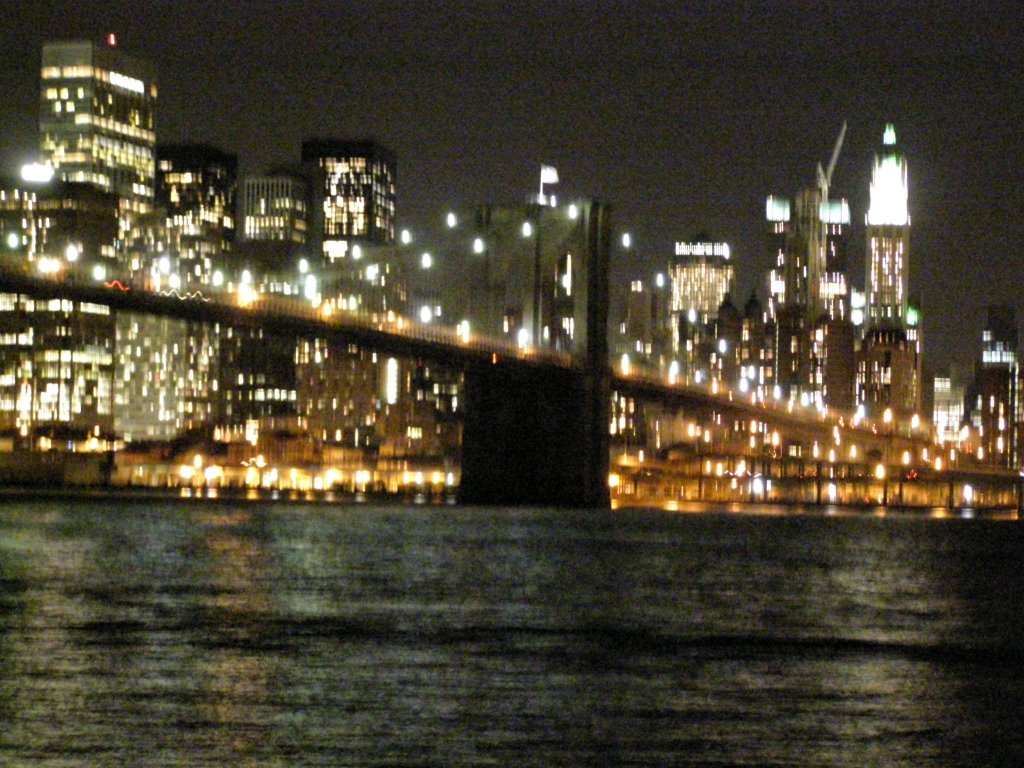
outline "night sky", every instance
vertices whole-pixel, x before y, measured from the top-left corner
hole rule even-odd
[[[833,196],[847,196],[854,216],[849,269],[854,286],[863,285],[863,226],[872,158],[886,121],[892,121],[910,165],[911,292],[923,300],[926,361],[971,362],[976,355],[987,302],[1014,302],[1022,319],[1024,87],[1020,12],[1018,3],[779,3],[465,2],[360,3],[356,2],[27,2],[5,0],[0,145],[4,172],[16,168],[37,143],[40,46],[44,40],[101,36],[114,30],[124,51],[150,59],[159,68],[158,142],[205,141],[238,154],[243,172],[297,159],[305,136],[374,137],[397,153],[399,223],[416,231],[436,224],[448,208],[468,210],[479,202],[518,203],[535,191],[541,162],[559,168],[559,195],[596,197],[615,205],[617,229],[633,233],[635,249],[615,254],[615,273],[622,280],[665,268],[675,241],[704,231],[734,243],[741,303],[755,286],[764,299],[764,274],[771,264],[763,199],[769,193],[789,196],[814,181],[816,162],[826,163],[843,120],[850,125],[833,181]]]

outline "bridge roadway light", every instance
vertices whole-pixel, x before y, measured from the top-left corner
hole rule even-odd
[[[631,234],[627,232],[623,234],[621,240],[624,248],[630,248],[632,244]]]
[[[430,269],[433,264],[432,255],[428,252],[424,252],[421,257],[420,263],[422,269]]]
[[[98,264],[93,267],[92,274],[93,278],[98,282],[104,281],[106,278],[106,271],[104,265]]]
[[[523,237],[531,237],[533,233],[533,227],[530,221],[525,221],[522,225],[521,231]]]
[[[484,249],[484,242],[482,238],[478,237],[473,240],[473,253],[478,254],[483,253]]]
[[[579,210],[575,203],[568,206],[568,217],[572,220],[576,220],[579,215]]]
[[[400,235],[400,242],[404,245],[409,245],[412,241],[412,235],[408,229],[402,229]]]
[[[446,217],[446,223],[449,228],[455,228],[457,225],[457,217],[453,212],[449,212]]]
[[[19,235],[13,232],[8,235],[7,240],[7,244],[9,248],[14,249],[20,245],[21,239]]]

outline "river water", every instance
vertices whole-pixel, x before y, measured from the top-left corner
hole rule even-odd
[[[767,511],[743,513],[598,512],[111,499],[0,500],[0,766],[1024,766],[1024,522]]]

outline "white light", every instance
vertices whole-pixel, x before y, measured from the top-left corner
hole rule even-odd
[[[428,252],[424,252],[421,257],[421,268],[426,269],[431,269],[433,262],[431,254]]]
[[[379,266],[376,264],[372,264],[367,267],[366,272],[366,277],[369,282],[375,282],[379,275]]]
[[[627,232],[622,235],[622,244],[624,248],[631,248],[631,235]]]
[[[252,280],[251,273],[247,270],[243,270],[241,277],[241,282],[244,284],[251,284]]]
[[[665,283],[665,275],[662,273],[657,273],[655,277],[655,282],[656,286],[660,288],[664,287]]]
[[[212,283],[214,287],[221,287],[224,282],[224,278],[223,273],[219,270],[213,272]]]
[[[870,205],[866,222],[871,225],[909,225],[907,167],[902,157],[894,151],[876,159],[870,188]],[[886,126],[886,139],[890,134],[891,126]],[[892,144],[895,144],[895,134],[892,130]]]
[[[21,166],[21,176],[22,180],[32,183],[48,183],[54,178],[54,171],[52,167],[46,164],[36,163],[30,163]]]
[[[169,276],[168,284],[172,290],[178,290],[181,286],[180,277],[176,274]]]
[[[698,384],[702,383],[703,377],[703,373],[699,370],[695,372],[694,379],[697,384]]]
[[[12,232],[8,235],[7,239],[7,243],[9,248],[13,249],[18,247],[20,243],[20,238],[18,234]]]
[[[94,280],[99,281],[104,281],[106,278],[106,271],[103,265],[98,264],[93,267],[92,274]]]
[[[78,260],[80,254],[79,250],[74,244],[68,245],[65,251],[65,255],[68,262],[74,262]]]
[[[304,288],[304,297],[310,300],[314,300],[317,295],[317,281],[315,275],[307,275],[305,279]]]
[[[111,84],[140,94],[144,94],[144,85],[142,81],[116,72],[110,72],[109,79]]]
[[[360,245],[357,244],[352,247],[351,252],[353,260],[359,260],[362,256],[362,249]]]
[[[695,323],[697,319],[697,314],[695,309],[691,308],[688,312],[687,317],[689,323]]]
[[[974,495],[973,487],[969,484],[965,484],[963,488],[963,496],[965,504],[972,504]]]
[[[430,323],[433,318],[433,314],[431,308],[425,305],[420,308],[419,314],[420,322],[424,324]]]
[[[631,369],[629,354],[623,354],[620,361],[620,368],[623,376],[628,376],[630,373],[630,367]]]
[[[484,242],[481,237],[476,237],[473,242],[473,252],[480,255],[484,250]]]
[[[727,350],[727,341],[724,339],[720,339],[718,343],[718,350],[720,354],[725,354]]]
[[[568,215],[571,220],[577,220],[579,213],[578,207],[574,204],[570,204],[568,208]]]
[[[454,228],[457,224],[457,218],[455,214],[451,212],[447,213],[446,221],[448,228]]]
[[[525,237],[530,237],[533,232],[532,224],[528,221],[522,223],[522,235]]]
[[[307,259],[301,258],[299,261],[298,267],[300,274],[306,274],[309,269],[309,263]]]
[[[517,343],[520,348],[524,348],[528,346],[529,340],[529,333],[525,328],[521,328],[518,332],[517,337]]]
[[[679,374],[680,368],[678,361],[673,360],[670,364],[668,373],[669,379],[669,384],[675,384]]]
[[[749,391],[749,381],[745,378],[741,378],[739,382],[739,387],[741,392],[746,393]]]
[[[412,243],[412,236],[409,230],[403,229],[401,232],[400,237],[401,243],[406,245]]]
[[[385,365],[385,394],[386,402],[392,405],[396,403],[398,399],[399,379],[399,370],[398,361],[394,358],[389,358]]]
[[[773,398],[776,400],[780,400],[782,396],[782,391],[780,385],[775,385],[773,388]]]
[[[170,262],[168,256],[164,256],[159,258],[158,265],[159,269],[162,274],[167,275],[170,273]]]

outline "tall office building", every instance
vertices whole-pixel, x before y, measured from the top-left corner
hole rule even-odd
[[[690,241],[676,242],[674,259],[670,262],[669,279],[671,290],[669,311],[678,322],[679,316],[686,316],[693,312],[692,322],[706,323],[714,319],[725,297],[733,288],[735,275],[730,246],[725,242],[717,242],[706,236],[699,236]]]
[[[107,306],[63,299],[36,299],[16,293],[0,293],[0,432],[13,432],[24,438],[32,438],[32,446],[44,448],[55,435],[69,438],[53,445],[64,446],[85,435],[108,434],[112,426],[111,385],[114,336],[113,315]],[[105,260],[112,254],[117,231],[117,198],[90,185],[55,181],[42,185],[0,181],[0,226],[4,233],[4,260],[9,267],[51,276],[64,275],[91,282],[103,272]]]
[[[770,357],[774,365],[772,379],[785,397],[846,409],[852,401],[853,333],[849,326],[848,292],[845,274],[845,251],[844,228],[850,221],[849,206],[845,199],[830,199],[830,182],[845,134],[845,124],[835,145],[827,171],[818,166],[816,184],[799,191],[793,201],[772,195],[767,199],[766,217],[770,224],[777,265],[769,274]],[[842,384],[846,378],[850,386]]]
[[[242,218],[241,239],[247,241],[279,241],[299,245],[306,244],[309,226],[308,187],[303,175],[285,170],[272,170],[264,174],[247,175],[243,180],[241,214]]]
[[[921,411],[921,339],[920,312],[909,302],[909,239],[910,227],[907,161],[897,148],[895,128],[889,123],[884,130],[881,151],[875,155],[870,191],[870,206],[866,218],[866,242],[865,330],[859,352],[857,381],[858,401],[876,416],[890,408],[898,418],[907,418]]]
[[[870,206],[866,217],[867,231],[866,275],[867,327],[904,328],[908,306],[910,218],[908,208],[908,177],[906,160],[896,146],[896,136],[894,126],[889,123],[884,129],[882,150],[875,156],[870,189]]]
[[[670,292],[668,311],[671,352],[679,357],[683,376],[693,376],[705,365],[708,355],[702,351],[714,334],[713,324],[726,297],[734,287],[735,272],[729,243],[717,242],[707,235],[699,235],[691,240],[675,242],[675,253],[668,270]]]
[[[235,239],[235,213],[237,182],[237,156],[205,144],[162,144],[157,146],[157,160],[155,201],[174,225],[182,228],[188,237],[201,237],[222,251],[228,250]]]
[[[978,457],[992,464],[1014,468],[1020,465],[1019,443],[1022,417],[1021,384],[1018,355],[1018,331],[1014,307],[1010,305],[991,305],[988,309],[986,326],[982,334],[982,347],[981,358],[976,364],[974,381],[969,394],[970,415],[973,426],[977,428],[982,452]]]
[[[117,49],[112,35],[104,45],[82,40],[45,43],[42,49],[40,116],[40,149],[61,180],[90,183],[119,196],[123,223],[153,207],[155,164],[155,110],[157,95],[154,68],[144,61],[127,55]]]
[[[327,139],[311,139],[302,143],[302,161],[312,179],[313,223],[316,243],[328,259],[333,261],[348,256],[354,244],[392,245],[395,237],[395,159],[390,151],[373,141],[351,141]]]

